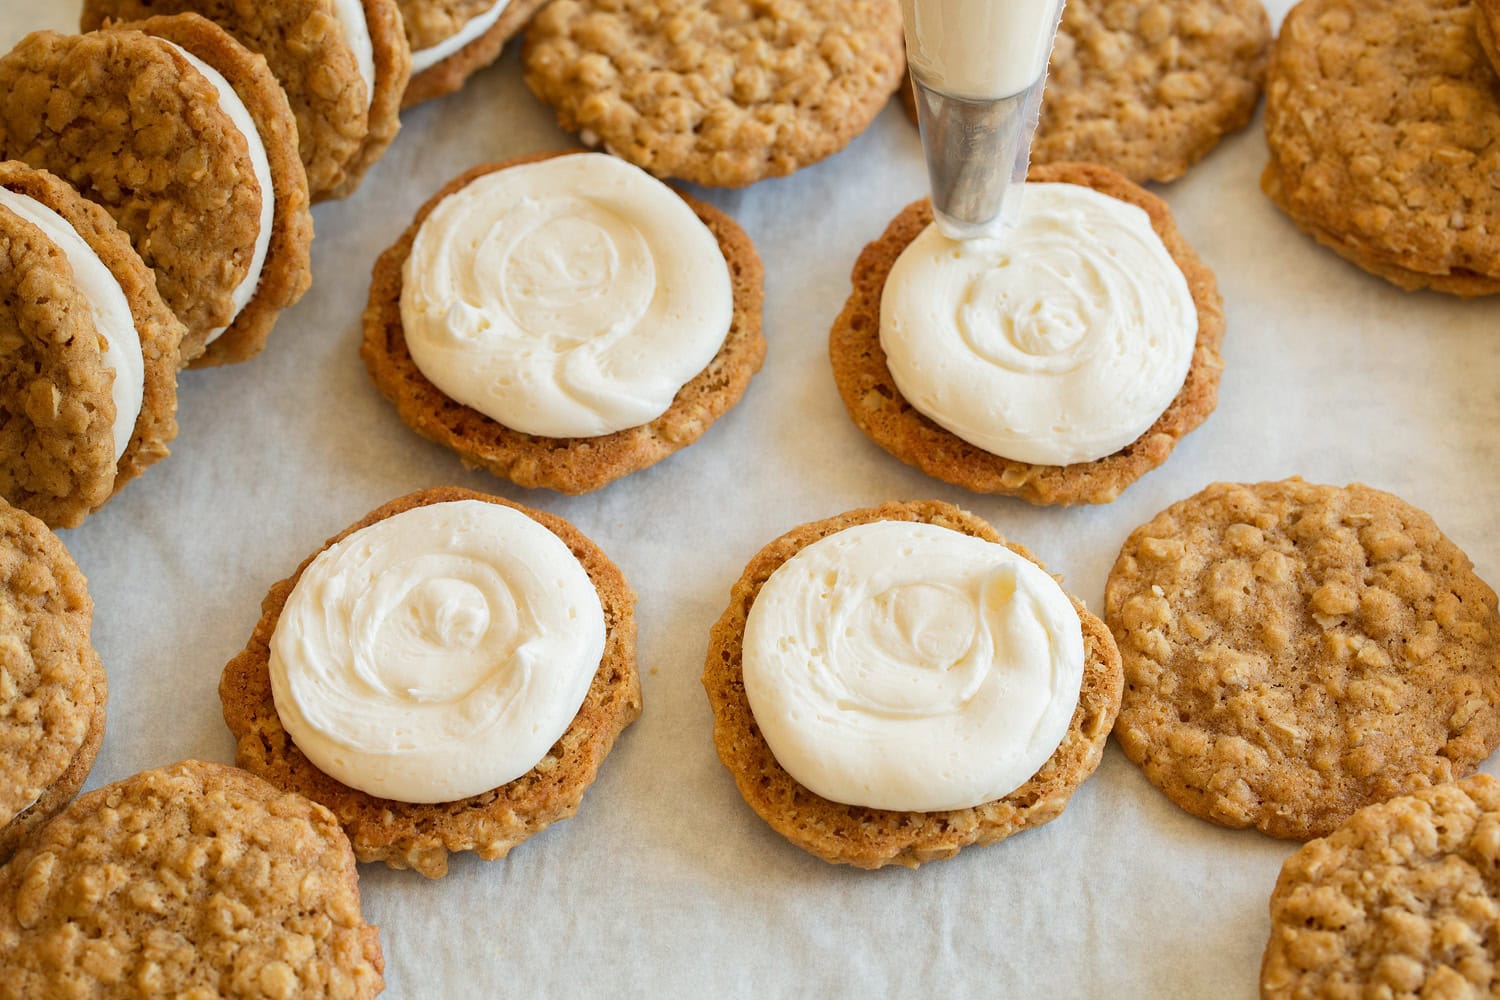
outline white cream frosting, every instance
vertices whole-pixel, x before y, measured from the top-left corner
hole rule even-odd
[[[913,73],[931,88],[951,96],[979,100],[993,100],[1017,95],[1035,83],[1045,71],[1058,23],[1061,0],[902,0],[908,59]]]
[[[114,375],[111,392],[116,412],[113,428],[114,457],[117,463],[129,445],[142,407],[144,391],[144,362],[142,346],[127,297],[114,275],[89,245],[61,215],[31,197],[0,187],[0,204],[35,226],[62,251],[73,271],[76,285],[89,304],[97,331],[107,342],[101,361]]]
[[[253,171],[261,196],[259,227],[249,270],[232,294],[233,322],[254,297],[262,276],[274,227],[275,198],[273,181],[266,148],[257,126],[243,101],[226,78],[213,67],[181,47],[164,39],[159,39],[187,60],[217,91],[220,108],[246,140]],[[205,343],[212,343],[228,329],[227,325],[210,331]]]
[[[826,799],[852,805],[904,811],[932,811],[967,808],[1003,797],[1026,782],[1048,760],[1066,734],[1081,688],[1084,654],[1080,617],[1058,584],[1040,568],[1002,546],[930,524],[886,521],[851,527],[805,547],[775,571],[760,590],[750,611],[743,641],[743,680],[755,720],[778,762],[801,784]]]
[[[346,42],[354,54],[359,72],[366,86],[367,97],[366,110],[372,106],[376,81],[373,44],[363,0],[333,0],[334,15],[342,26]]]
[[[509,0],[497,0],[490,8],[466,22],[458,32],[431,47],[412,52],[412,75],[423,72],[455,54],[490,30],[497,22],[508,5]]]
[[[602,154],[575,154],[486,174],[442,201],[422,224],[404,268],[401,313],[405,338],[415,364],[444,394],[519,432],[557,438],[599,436],[647,423],[665,412],[682,386],[703,370],[721,348],[733,318],[733,293],[728,267],[714,235],[676,193],[638,168]]]
[[[961,438],[995,455],[1035,464],[1060,465],[1092,461],[1114,453],[1143,435],[1177,395],[1190,368],[1198,328],[1197,311],[1186,280],[1142,209],[1082,186],[1031,182],[1015,228],[1000,240],[951,241],[932,225],[907,247],[890,272],[881,301],[880,341],[897,387],[915,409]]]
[[[606,629],[599,597],[582,565],[556,535],[517,510],[475,499],[415,507],[362,529],[321,553],[304,571],[282,610],[271,643],[269,668],[277,714],[297,746],[318,768],[345,784],[380,797],[415,803],[453,801],[498,787],[533,769],[566,729],[584,700],[604,652]]]

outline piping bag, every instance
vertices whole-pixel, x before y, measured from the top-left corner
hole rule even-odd
[[[909,67],[916,98],[920,132],[928,169],[935,222],[946,237],[956,240],[1001,238],[1017,219],[1044,88],[1047,65],[1061,18],[1063,0],[902,0]]]

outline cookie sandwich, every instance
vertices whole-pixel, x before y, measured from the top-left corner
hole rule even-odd
[[[267,0],[253,4],[239,0],[85,0],[80,23],[85,31],[97,29],[107,21],[130,22],[165,14],[196,13],[216,22],[250,50],[263,56],[282,86],[296,119],[301,155],[313,201],[344,197],[356,191],[366,171],[378,161],[399,130],[399,110],[410,75],[410,51],[396,0]]]
[[[981,519],[942,502],[888,503],[795,528],[759,552],[733,587],[729,606],[712,630],[703,681],[714,712],[714,745],[748,805],[780,835],[823,860],[865,868],[918,864],[950,857],[966,846],[989,844],[1054,819],[1098,764],[1119,706],[1122,679],[1119,654],[1106,626],[1064,591],[1024,547],[1006,541]]]
[[[661,177],[681,179],[708,186],[743,186],[764,178],[785,175],[841,150],[871,123],[900,84],[905,66],[900,3],[895,0],[807,0],[796,5],[707,4],[686,0],[607,2],[603,0],[559,0],[544,7],[528,28],[522,54],[528,87],[556,112],[560,127]]]
[[[1115,735],[1122,749],[1173,802],[1192,814],[1230,828],[1253,827],[1278,838],[1303,839],[1327,835],[1363,806],[1463,777],[1500,746],[1500,620],[1495,592],[1474,574],[1471,562],[1423,512],[1392,495],[1360,485],[1337,487],[1290,480],[1249,485],[1217,484],[1167,509],[1130,535],[1107,581],[1104,612],[1124,659],[1126,687]]]
[[[0,865],[6,861],[30,833],[59,811],[82,787],[94,763],[104,733],[107,692],[106,675],[91,640],[93,606],[84,577],[60,541],[39,519],[0,501]]]
[[[1343,996],[1456,997],[1495,995],[1500,985],[1494,929],[1500,914],[1500,881],[1496,865],[1500,847],[1500,780],[1477,774],[1460,782],[1440,785],[1361,809],[1325,838],[1304,845],[1284,863],[1270,901],[1271,931],[1261,967],[1260,996],[1266,1000]]]
[[[7,265],[0,274],[0,341],[4,341],[5,375],[0,391],[0,497],[55,527],[74,527],[149,466],[166,455],[176,432],[176,382],[183,327],[160,298],[151,272],[108,213],[56,177],[14,160],[0,162],[0,239]]]
[[[280,309],[296,299],[308,283],[307,244],[312,232],[295,170],[286,170],[294,136],[266,67],[209,24],[199,21],[156,24],[163,37],[134,30],[106,30],[76,37],[38,31],[0,59],[0,154],[55,173],[111,213],[153,272],[162,297],[188,330],[180,348],[184,363],[197,359],[209,344],[229,333],[224,359],[257,349]],[[280,189],[287,194],[281,214],[276,212],[273,161],[281,168]]]
[[[403,106],[407,107],[458,91],[472,74],[494,62],[506,42],[522,30],[546,0],[397,0],[412,53],[411,79],[405,94]]]
[[[414,431],[457,452],[464,463],[524,485],[579,495],[655,463],[694,442],[741,397],[765,355],[761,329],[762,265],[751,241],[731,218],[611,156],[576,153],[544,154],[476,168],[455,179],[424,206],[402,237],[376,262],[360,353],[375,384]]]
[[[0,993],[2,1000],[53,1000],[82,996],[373,997],[383,989],[383,961],[376,930],[361,917],[356,863],[337,821],[326,809],[237,769],[198,761],[143,772],[82,796],[27,841],[0,874]]]
[[[852,272],[852,294],[830,332],[830,356],[837,387],[853,423],[882,449],[929,475],[976,492],[1013,496],[1038,504],[1106,503],[1169,456],[1179,440],[1205,420],[1217,403],[1224,319],[1215,277],[1181,236],[1165,203],[1110,169],[1085,163],[1033,168],[1017,226],[1004,241],[951,241],[936,227],[928,199],[910,204],[860,256]]]
[[[1500,79],[1481,42],[1493,28],[1493,5],[1460,0],[1303,0],[1288,13],[1272,51],[1267,80],[1266,138],[1271,156],[1261,179],[1264,191],[1304,232],[1358,266],[1407,290],[1428,289],[1466,297],[1500,293],[1500,203],[1495,189],[1500,153],[1492,138],[1500,131]]]
[[[1266,10],[1260,0],[1164,0],[1143,4],[1106,3],[1101,0],[1069,0],[1065,6],[1049,65],[1044,101],[1031,151],[1032,164],[1091,162],[1111,167],[1136,183],[1176,180],[1226,136],[1248,124],[1260,97],[1271,33]],[[908,80],[901,91],[909,118],[917,120],[916,97]]]
[[[572,816],[618,735],[641,714],[641,693],[635,662],[634,592],[603,552],[565,520],[462,489],[431,489],[392,501],[350,527],[270,591],[248,647],[226,666],[219,688],[226,721],[237,740],[237,763],[283,790],[299,792],[331,809],[347,832],[357,858],[442,877],[451,852],[472,851],[492,861],[553,822]]]

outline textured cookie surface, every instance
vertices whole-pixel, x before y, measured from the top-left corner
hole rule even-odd
[[[1441,785],[1359,810],[1327,838],[1310,842],[1285,861],[1270,902],[1271,932],[1261,969],[1261,996],[1267,1000],[1297,1000],[1339,997],[1444,998],[1495,996],[1500,986],[1500,780],[1478,774],[1460,782]]]
[[[753,558],[732,590],[729,606],[712,630],[703,681],[715,718],[714,741],[718,754],[748,805],[776,831],[801,848],[825,860],[869,869],[895,864],[911,867],[952,856],[966,846],[991,844],[1060,816],[1073,792],[1096,769],[1120,704],[1122,678],[1119,654],[1106,626],[1074,599],[1083,627],[1085,659],[1081,693],[1066,736],[1047,763],[1027,782],[1005,798],[967,809],[936,812],[902,812],[845,805],[822,798],[798,783],[779,764],[756,724],[744,687],[742,660],[744,629],[757,594],[774,571],[804,547],[854,525],[890,520],[927,522],[1008,547],[1025,558],[1036,561],[1024,548],[1004,540],[985,521],[948,504],[931,501],[887,504],[800,526],[768,545]]]
[[[1078,183],[1142,208],[1186,279],[1198,314],[1198,332],[1191,366],[1180,392],[1144,435],[1118,452],[1095,461],[1067,466],[1043,466],[1001,458],[961,439],[922,415],[902,396],[890,372],[880,342],[880,304],[886,280],[901,252],[933,221],[930,202],[925,199],[908,206],[860,256],[852,273],[853,292],[830,332],[830,354],[835,380],[846,408],[857,427],[889,453],[933,477],[978,492],[1013,496],[1038,504],[1106,503],[1115,499],[1124,488],[1165,461],[1179,440],[1205,420],[1217,404],[1224,318],[1215,278],[1179,233],[1164,203],[1111,170],[1095,165],[1067,164],[1032,168],[1031,181]]]
[[[39,801],[68,772],[85,749],[104,695],[102,668],[90,638],[93,607],[84,577],[60,541],[40,520],[0,501],[0,862],[14,849],[9,824],[26,811],[28,823],[49,810]],[[86,752],[82,763],[85,775],[94,755]]]
[[[111,394],[112,375],[104,364],[100,340],[87,302],[75,284],[72,269],[62,251],[35,226],[6,209],[0,208],[0,357],[0,496],[54,526],[74,526],[110,496],[115,475],[113,426],[116,410]]]
[[[870,123],[898,86],[905,66],[900,5],[894,0],[666,0],[558,0],[544,8],[529,27],[523,53],[527,84],[557,112],[560,125],[661,177],[673,177],[713,186],[740,186],[767,177],[787,174],[841,149]]]
[[[281,788],[295,791],[329,807],[344,826],[360,861],[382,861],[394,868],[412,868],[433,879],[446,874],[449,852],[473,851],[486,861],[504,857],[512,847],[555,822],[572,816],[619,733],[640,715],[642,702],[635,657],[634,593],[616,566],[593,543],[565,520],[487,495],[456,488],[429,489],[390,502],[328,541],[325,549],[358,530],[402,512],[430,504],[470,499],[518,509],[557,535],[580,561],[599,593],[607,628],[606,649],[580,710],[556,744],[531,771],[510,783],[473,797],[444,804],[414,804],[381,799],[342,784],[317,769],[294,744],[277,715],[269,677],[269,645],[284,605],[313,555],[291,577],[274,585],[263,603],[263,614],[245,650],[227,665],[219,685],[225,720],[238,742],[237,763]]]
[[[0,186],[38,201],[62,217],[95,253],[117,281],[129,305],[141,349],[144,367],[142,405],[132,437],[116,464],[111,495],[168,453],[168,444],[176,435],[176,381],[185,329],[160,297],[153,274],[132,247],[128,238],[104,209],[80,196],[69,184],[44,171],[35,170],[18,161],[0,161]]]
[[[229,322],[233,312],[231,294],[248,273],[257,232],[260,200],[246,141],[219,106],[213,85],[163,44],[137,32],[103,32],[75,37],[40,31],[26,37],[0,61],[0,157],[20,160],[60,176],[111,213],[155,274],[162,297],[195,338]]]
[[[450,183],[425,205],[400,240],[378,259],[364,320],[365,335],[360,354],[376,386],[395,406],[404,421],[421,435],[455,451],[468,467],[479,467],[526,487],[544,487],[570,494],[586,493],[659,461],[696,441],[715,421],[737,403],[764,359],[766,344],[761,328],[763,267],[752,243],[732,219],[703,202],[682,196],[715,237],[729,267],[734,305],[731,326],[722,347],[706,368],[681,388],[666,412],[649,423],[603,436],[584,438],[550,438],[524,434],[501,425],[480,412],[448,398],[424,376],[411,357],[402,328],[400,302],[404,266],[421,225],[440,201],[486,173],[563,154],[540,154],[473,169]]]
[[[1129,536],[1107,582],[1105,612],[1125,662],[1126,688],[1116,734],[1122,748],[1173,801],[1192,814],[1231,827],[1253,826],[1273,836],[1302,839],[1326,834],[1364,805],[1463,776],[1500,745],[1500,624],[1495,593],[1474,575],[1469,559],[1440,532],[1429,516],[1390,494],[1359,485],[1332,487],[1292,480],[1251,485],[1217,484],[1171,507]]]
[[[0,876],[0,998],[36,1000],[81,996],[282,997],[370,998],[382,989],[382,959],[376,933],[361,917],[355,864],[346,839],[328,811],[299,796],[281,792],[243,771],[216,764],[189,761],[136,775],[83,796],[30,839]]]
[[[1273,48],[1267,78],[1266,131],[1271,156],[1261,184],[1267,193],[1303,230],[1356,264],[1406,289],[1428,288],[1463,295],[1500,293],[1500,204],[1495,185],[1500,172],[1500,80],[1484,54],[1476,27],[1477,9],[1467,0],[1305,0],[1289,13]]]
[[[412,76],[403,101],[404,108],[458,91],[471,75],[494,62],[508,40],[521,32],[547,0],[509,0],[496,22],[483,34],[446,59]],[[450,37],[472,17],[484,12],[491,6],[491,0],[398,0],[413,53],[419,49],[433,46]]]

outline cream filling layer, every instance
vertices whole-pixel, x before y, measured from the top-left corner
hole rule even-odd
[[[372,108],[376,78],[373,46],[363,0],[333,0],[334,15],[342,26],[346,41],[355,57],[359,72],[366,86],[367,95],[366,110]]]
[[[113,427],[114,458],[117,463],[130,444],[143,405],[144,385],[144,358],[138,330],[125,293],[113,274],[89,245],[61,215],[31,197],[0,187],[0,204],[40,229],[63,253],[71,266],[77,286],[89,304],[97,331],[106,341],[102,359],[105,366],[114,373],[111,393],[116,412]]]
[[[1197,309],[1186,279],[1142,209],[1078,184],[1028,183],[1016,227],[1001,239],[953,241],[931,225],[904,250],[888,276],[881,302],[880,341],[896,386],[916,410],[959,437],[997,456],[1035,464],[1062,466],[1104,458],[1133,442],[1151,427],[1180,391],[1191,365],[1198,329]]]
[[[297,746],[319,769],[353,788],[396,801],[427,803],[457,800],[499,787],[531,770],[562,735],[580,708],[603,656],[607,631],[598,594],[583,566],[554,533],[509,506],[464,499],[412,509],[355,532],[316,557],[302,574],[282,610],[271,641],[269,667],[276,712]]]
[[[723,345],[733,318],[733,291],[727,263],[713,234],[677,193],[638,168],[602,154],[575,154],[509,168],[482,176],[440,202],[422,224],[404,268],[400,308],[405,339],[416,366],[444,394],[519,432],[554,438],[594,437],[646,424],[666,411],[681,388],[707,366]]]
[[[261,196],[259,227],[249,270],[232,294],[233,313],[231,324],[254,297],[263,273],[274,225],[275,203],[274,185],[265,144],[253,119],[244,103],[227,79],[213,67],[181,47],[164,39],[158,39],[184,57],[217,91],[220,107],[246,140],[253,171]],[[228,329],[228,325],[210,331],[205,343],[212,343]]]
[[[1079,615],[1064,591],[1044,570],[1005,547],[930,524],[885,521],[848,528],[805,547],[775,571],[757,594],[745,627],[742,662],[745,688],[755,720],[777,760],[803,786],[831,801],[872,808],[922,812],[967,808],[1002,798],[1029,780],[1053,754],[1068,730],[1081,687],[1085,656]]]
[[[498,0],[489,9],[466,22],[457,33],[429,48],[414,51],[412,55],[412,75],[423,72],[455,54],[490,30],[497,22],[508,5],[509,0]]]

